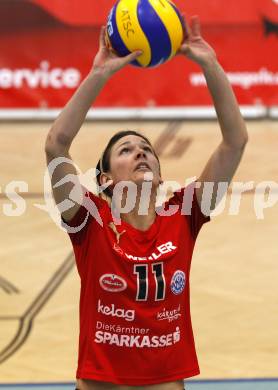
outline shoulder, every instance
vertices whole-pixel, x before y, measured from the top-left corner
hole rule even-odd
[[[98,222],[102,227],[103,223],[102,218],[106,210],[109,210],[109,205],[107,201],[101,197],[91,192],[85,188],[83,188],[83,196],[82,201],[78,210],[71,220],[67,221],[62,220],[62,226],[66,229],[68,233],[73,233],[84,232],[87,226],[94,221]]]
[[[172,197],[167,202],[169,206],[176,205],[176,209],[186,218],[190,226],[190,228],[193,238],[196,239],[199,232],[203,224],[210,221],[210,217],[203,213],[199,204],[196,193],[196,182],[189,183],[189,185],[174,192]]]

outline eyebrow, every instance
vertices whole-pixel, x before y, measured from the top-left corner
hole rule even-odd
[[[129,144],[131,144],[131,141],[125,141],[125,142],[118,146],[116,149],[117,150],[124,145]],[[151,147],[146,141],[142,140],[143,141],[139,141],[144,145],[146,145],[150,147],[151,149]]]

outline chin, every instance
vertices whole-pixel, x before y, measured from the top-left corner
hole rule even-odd
[[[154,181],[154,175],[152,171],[136,171],[136,181],[138,181],[139,177],[142,182],[144,181],[148,182],[146,181]]]
[[[159,185],[159,180],[158,180],[154,178],[150,179],[151,180],[146,180],[146,179],[142,177],[143,178],[138,178],[133,182],[139,187],[141,187],[144,183],[144,186],[148,187],[157,188]]]

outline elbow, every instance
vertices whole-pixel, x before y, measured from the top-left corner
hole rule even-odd
[[[52,142],[50,134],[49,133],[45,142],[44,148],[45,154],[48,156],[52,156],[50,155],[54,154],[54,146]]]
[[[52,159],[57,157],[61,155],[61,152],[60,152],[58,147],[50,141],[47,139],[45,143],[45,147],[44,148],[47,159]]]
[[[248,142],[248,134],[247,127],[245,123],[242,118],[242,122],[241,125],[238,126],[238,130],[237,132],[238,136],[236,136],[235,143],[238,149],[242,151],[244,151],[245,148]]]
[[[248,142],[249,138],[248,132],[247,129],[245,122],[243,125],[242,134],[240,138],[241,138],[241,143],[240,147],[243,151],[244,150]]]
[[[249,137],[247,131],[246,132],[246,133],[243,138],[241,142],[241,149],[244,150],[249,140]]]
[[[50,159],[57,157],[61,155],[61,153],[58,148],[54,145],[47,141],[46,141],[44,150],[47,157],[48,158],[52,158]]]
[[[230,149],[232,149],[235,151],[239,151],[243,152],[248,142],[248,135],[247,131],[245,132],[239,136],[229,140],[224,140],[224,144]]]
[[[243,137],[242,135],[243,141],[242,139],[243,148],[245,147],[249,139],[249,137],[246,125],[244,123]]]
[[[58,134],[56,137],[50,129],[50,131],[46,139],[44,149],[47,156],[47,157],[51,157],[53,158],[55,157],[68,155],[69,150],[70,146],[70,141],[67,137],[62,134]]]
[[[248,142],[248,135],[246,132],[246,136],[242,137],[242,140],[241,138],[237,145],[237,149],[241,150],[239,151],[244,151],[245,148]]]

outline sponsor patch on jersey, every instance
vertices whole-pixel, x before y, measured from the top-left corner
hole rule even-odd
[[[113,274],[105,274],[101,276],[99,280],[100,286],[105,290],[111,292],[119,292],[124,290],[127,288],[127,284],[125,280],[121,277],[117,275]]]
[[[98,303],[98,312],[103,314],[103,315],[115,317],[123,318],[127,321],[134,321],[135,317],[135,310],[126,310],[123,308],[117,308],[114,304],[108,305],[103,304],[99,298]]]
[[[175,344],[180,342],[181,336],[180,328],[176,326],[176,330],[171,333],[160,335],[141,335],[119,334],[112,333],[105,331],[95,331],[95,337],[94,342],[99,343],[121,347],[136,348],[164,348]]]
[[[186,281],[186,277],[184,272],[180,270],[177,270],[172,277],[170,288],[171,286],[171,291],[176,295],[181,294],[184,289]]]
[[[131,254],[124,252],[124,251],[118,244],[114,243],[113,248],[118,254],[125,256],[128,260],[139,261],[154,260],[152,261],[158,260],[161,256],[161,258],[166,257],[170,254],[175,252],[176,250],[177,252],[177,246],[173,245],[174,244],[170,241],[167,242],[162,244],[156,247],[154,251],[147,256],[139,256]]]
[[[180,304],[177,308],[169,310],[165,308],[164,307],[163,311],[157,313],[157,320],[161,321],[162,320],[167,320],[168,322],[172,322],[180,318],[181,316],[181,309]]]

